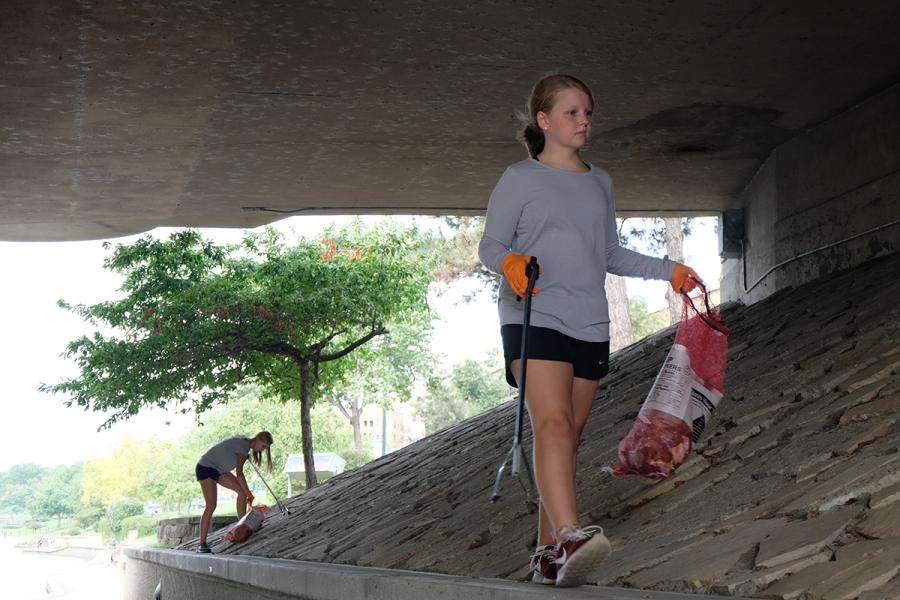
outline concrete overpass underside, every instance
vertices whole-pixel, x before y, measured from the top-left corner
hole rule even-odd
[[[515,139],[517,116],[535,79],[550,71],[572,72],[590,83],[597,99],[594,139],[586,156],[614,174],[620,213],[711,213],[742,205],[741,192],[775,148],[900,82],[900,3],[885,1],[809,1],[566,2],[371,2],[101,1],[5,0],[0,13],[0,240],[45,240],[108,238],[164,226],[252,227],[296,213],[480,213],[503,166],[525,156]]]
[[[666,489],[625,480],[607,481],[599,467],[609,463],[669,345],[672,332],[617,354],[583,456],[589,520],[604,523],[619,550],[602,583],[657,588],[740,594],[782,586],[785,599],[817,585],[823,598],[850,598],[874,589],[870,580],[836,579],[865,566],[886,593],[865,598],[897,597],[898,528],[897,277],[900,225],[900,3],[892,1],[572,2],[287,2],[88,0],[5,0],[0,3],[0,240],[105,239],[165,226],[254,227],[295,213],[480,213],[503,166],[523,157],[516,116],[534,80],[551,71],[571,72],[590,82],[596,97],[595,136],[585,156],[613,173],[620,214],[711,214],[741,208],[738,248],[723,264],[723,298],[753,302],[805,282],[816,281],[749,307],[731,306],[726,313],[734,328],[727,402],[705,447]],[[511,412],[506,405],[293,500],[303,517],[266,528],[239,550],[216,545],[216,551],[256,554],[261,559],[207,558],[172,552],[134,552],[130,584],[142,598],[160,581],[184,582],[185,598],[231,587],[213,585],[222,574],[247,575],[272,598],[285,597],[259,563],[277,557],[516,579],[525,576],[530,533],[517,524],[531,518],[511,496],[498,513],[485,500],[498,457],[507,449]],[[360,574],[353,584],[362,598],[400,598],[395,586],[421,590],[404,576]],[[492,597],[526,597],[520,588],[441,580],[442,597]],[[336,505],[316,498],[361,503],[360,488],[376,503],[344,507],[359,518],[329,530]],[[648,597],[646,592],[591,590],[555,593],[555,597]],[[303,582],[304,598],[343,595],[342,587],[316,597]],[[455,529],[447,529],[443,517],[461,519]],[[475,458],[460,462],[460,448]]]

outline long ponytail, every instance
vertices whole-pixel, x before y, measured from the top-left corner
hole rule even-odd
[[[538,155],[542,152],[545,145],[545,137],[543,132],[539,126],[534,122],[529,122],[517,136],[518,140],[525,144],[530,157],[536,159]]]
[[[267,443],[265,450],[266,458],[266,469],[270,474],[273,470],[273,469],[270,447],[274,442],[272,434],[267,431],[261,431],[254,436],[254,439],[259,439]],[[261,453],[251,449],[251,459],[257,466],[261,465],[262,458]]]

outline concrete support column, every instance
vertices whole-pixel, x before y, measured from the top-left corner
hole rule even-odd
[[[835,271],[852,267],[875,257],[900,251],[900,223],[890,224],[900,220],[900,87],[899,83],[787,142],[773,151],[741,194],[745,223],[744,262],[746,276],[742,271],[742,259],[729,259],[724,262],[722,279],[723,301],[739,300],[749,304],[788,286],[795,286]],[[876,228],[881,229],[843,243],[838,242]],[[771,267],[788,262],[767,274]],[[794,260],[790,259],[811,252],[808,256]],[[744,278],[751,291],[745,293]],[[821,252],[815,250],[834,244]]]

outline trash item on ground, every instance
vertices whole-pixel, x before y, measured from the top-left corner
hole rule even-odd
[[[708,294],[704,288],[704,307],[699,311],[689,296],[682,294],[684,300],[682,318],[672,347],[631,429],[618,446],[619,463],[611,471],[617,476],[632,474],[652,479],[666,479],[687,459],[693,444],[697,442],[724,393],[724,377],[727,358],[727,337],[730,332],[721,319],[717,310],[709,305]]]
[[[224,534],[224,539],[234,543],[241,543],[245,541],[256,531],[260,528],[264,519],[268,515],[269,509],[266,505],[256,505],[246,512],[247,513]]]

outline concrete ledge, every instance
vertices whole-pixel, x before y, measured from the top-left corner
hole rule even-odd
[[[590,586],[563,589],[496,579],[473,579],[447,575],[235,555],[199,555],[193,552],[139,548],[126,548],[126,597],[130,600],[151,600],[157,584],[161,582],[162,600],[228,600],[249,597],[281,600],[292,599],[315,600],[392,600],[440,598],[444,600],[508,600],[534,598],[595,598],[607,600],[698,600],[698,595]]]

